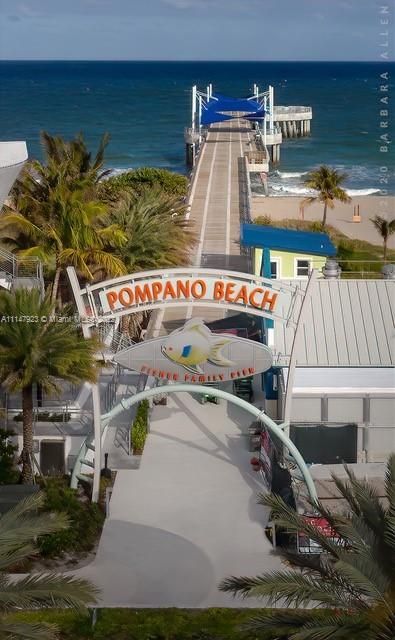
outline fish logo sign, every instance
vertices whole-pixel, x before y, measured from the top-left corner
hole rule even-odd
[[[231,367],[236,364],[223,356],[222,351],[223,347],[232,341],[230,338],[215,336],[204,323],[203,319],[194,318],[186,322],[183,327],[172,332],[165,341],[161,348],[162,354],[171,361],[179,365],[189,372],[196,374],[203,374],[202,364],[206,362],[219,367]]]

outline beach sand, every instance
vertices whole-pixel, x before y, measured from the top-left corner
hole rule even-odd
[[[361,196],[352,198],[350,204],[336,203],[334,209],[328,209],[327,223],[335,227],[351,238],[365,240],[378,245],[382,244],[381,238],[370,221],[376,214],[389,220],[395,219],[395,196]],[[253,219],[262,215],[269,215],[273,221],[286,218],[303,219],[299,208],[303,198],[291,196],[287,197],[253,197],[251,203],[251,215]],[[323,206],[320,202],[304,207],[304,220],[322,220]],[[359,205],[361,219],[361,223],[353,222],[353,211],[355,205]],[[395,233],[389,239],[388,244],[389,248],[395,249]]]

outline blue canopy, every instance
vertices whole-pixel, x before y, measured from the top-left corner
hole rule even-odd
[[[245,247],[264,248],[289,252],[310,254],[324,256],[334,256],[337,252],[336,248],[327,234],[318,232],[305,231],[262,225],[244,223],[241,226],[241,242]]]
[[[230,112],[240,112],[245,113],[248,119],[262,119],[265,114],[264,110],[259,102],[254,99],[248,98],[234,98],[215,93],[203,107],[201,121],[203,125],[208,125],[213,123],[232,119],[234,116],[226,114]]]

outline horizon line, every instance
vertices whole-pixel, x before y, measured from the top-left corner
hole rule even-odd
[[[131,58],[119,59],[97,58],[81,58],[77,59],[55,58],[22,58],[18,59],[10,58],[3,58],[0,62],[53,62],[112,62],[110,63],[139,62],[168,63],[291,63],[295,64],[300,63],[359,63],[368,63],[387,64],[391,62],[395,62],[395,58],[390,60],[355,60],[351,59],[341,60],[333,60],[325,59],[321,60],[311,59],[289,60],[283,59],[284,60],[251,59],[213,59],[209,60],[201,59],[161,59],[145,58],[137,59]]]

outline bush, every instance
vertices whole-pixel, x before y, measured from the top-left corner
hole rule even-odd
[[[147,430],[146,426],[141,418],[136,418],[133,424],[132,429],[132,444],[134,452],[141,452],[144,447],[147,435]]]
[[[131,428],[131,439],[132,443],[133,451],[142,451],[144,447],[147,435],[148,429],[148,425],[149,405],[148,400],[143,400],[139,405],[137,410],[136,415]]]
[[[13,435],[13,432],[8,430],[0,429],[0,485],[15,484],[19,478],[19,472],[15,463],[15,455],[18,447],[12,444],[9,439]]]
[[[66,552],[86,552],[92,549],[101,531],[105,516],[97,504],[79,501],[77,490],[69,488],[67,478],[52,478],[47,480],[43,489],[46,495],[44,509],[48,511],[64,512],[70,520],[70,527],[60,532],[43,536],[38,541],[38,545],[41,555],[48,557],[59,556]]]
[[[122,191],[129,189],[139,194],[146,189],[160,188],[165,194],[176,196],[185,197],[188,189],[188,181],[187,177],[164,169],[158,168],[143,167],[134,170],[128,171],[116,176],[112,176],[102,182],[99,188],[100,196],[105,199],[110,200],[116,200]]]
[[[270,216],[271,215],[261,215],[263,216],[259,216],[253,220],[253,223],[258,225],[267,226],[277,226],[273,222]]]

